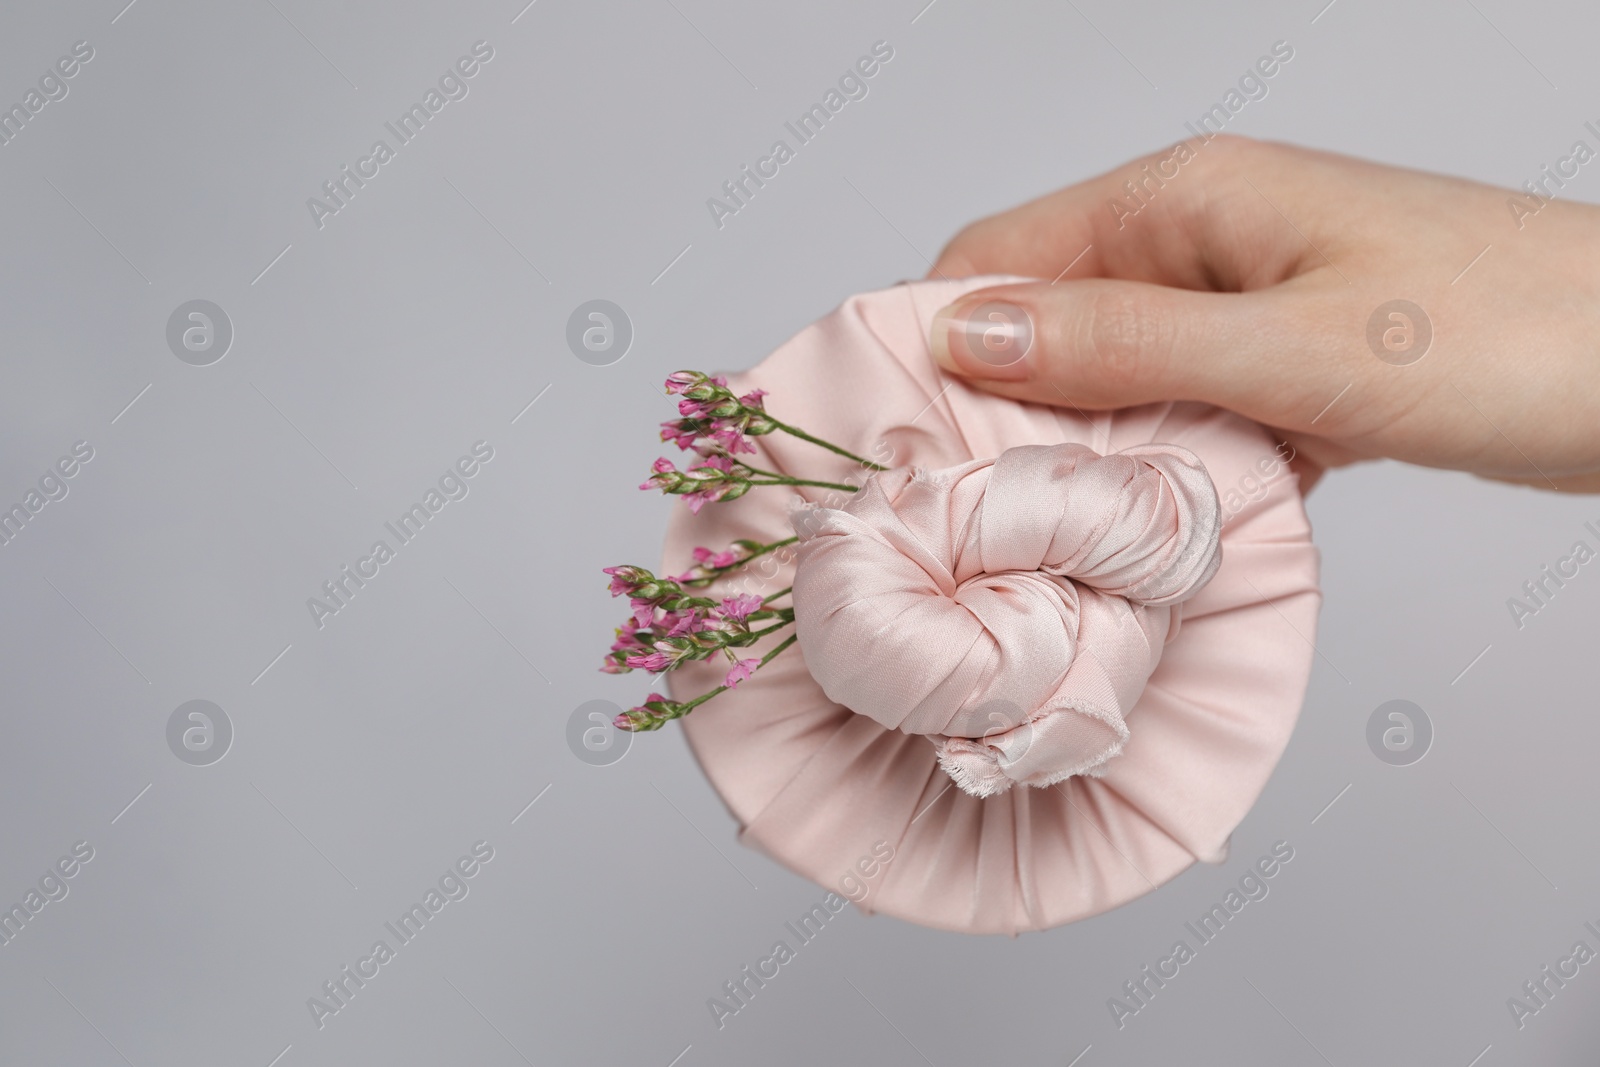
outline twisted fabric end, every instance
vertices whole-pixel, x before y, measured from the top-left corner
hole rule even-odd
[[[1004,793],[1015,784],[1044,788],[1078,775],[1101,776],[1107,764],[1121,753],[1131,734],[1123,718],[1117,711],[1082,703],[1076,706],[1051,708],[1014,729],[981,738],[947,737],[934,738],[941,768],[966,793],[981,798]]]
[[[940,766],[963,791],[978,798],[1000,795],[1018,783],[1043,788],[1076,775],[1098,776],[1131,737],[1124,716],[1136,703],[1176,622],[1173,606],[1196,594],[1220,566],[1220,508],[1212,481],[1195,455],[1173,445],[1143,445],[1107,457],[1071,444],[1012,448],[996,458],[942,470],[902,469],[875,474],[842,508],[815,508],[792,516],[800,542],[794,592],[798,636],[812,672],[829,697],[891,729],[927,735],[936,747]]]

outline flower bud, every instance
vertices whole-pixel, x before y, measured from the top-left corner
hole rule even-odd
[[[642,704],[616,716],[613,721],[613,725],[620,730],[631,732],[657,730],[669,720],[681,717],[684,713],[682,706],[658,694],[651,693]]]
[[[609,588],[612,596],[618,596],[626,593],[632,595],[641,584],[654,581],[654,575],[648,570],[636,566],[624,565],[603,569],[602,573],[612,577]]]

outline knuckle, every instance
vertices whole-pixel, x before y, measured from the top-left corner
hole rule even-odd
[[[1213,136],[1209,144],[1224,153],[1231,153],[1236,154],[1247,151],[1252,146],[1259,144],[1256,140],[1241,134],[1230,132],[1221,132]]]
[[[944,246],[938,259],[942,260],[957,259],[968,262],[973,260],[976,250],[984,246],[990,240],[991,226],[990,220],[984,219],[966,225]]]
[[[1249,168],[1264,162],[1271,148],[1268,144],[1241,135],[1229,133],[1218,133],[1199,150],[1192,166],[1198,172],[1213,178],[1233,178]]]
[[[1122,395],[1160,378],[1174,345],[1174,329],[1171,317],[1161,313],[1158,303],[1139,294],[1106,288],[1090,297],[1080,320],[1080,333],[1076,347],[1083,369],[1104,387]]]

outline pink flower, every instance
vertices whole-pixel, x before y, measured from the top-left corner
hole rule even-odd
[[[626,664],[629,668],[641,669],[658,673],[665,670],[670,662],[669,657],[663,652],[652,652],[647,654],[636,655],[627,657]]]
[[[688,398],[683,398],[678,403],[678,409],[681,416],[686,419],[702,418],[707,416],[711,409],[717,406],[717,401],[701,401]]]
[[[642,490],[659,489],[670,491],[671,487],[677,483],[680,473],[671,461],[664,457],[660,457],[652,465],[652,476],[638,487]]]
[[[708,547],[697,547],[692,551],[697,564],[711,568],[723,568],[731,566],[738,562],[737,556],[731,549],[716,554]]]
[[[749,482],[737,481],[731,482],[720,481],[711,483],[706,488],[683,495],[692,513],[697,514],[704,504],[736,499],[743,495],[751,487]]]
[[[633,619],[638,628],[646,628],[653,624],[655,616],[655,606],[653,601],[638,599],[632,599],[630,605],[633,611]]]
[[[721,610],[724,616],[737,621],[742,621],[763,606],[762,598],[753,594],[741,594],[725,598],[721,604]]]
[[[615,631],[616,639],[611,647],[611,651],[629,651],[646,647],[638,638],[635,630],[620,627]]]
[[[754,446],[741,430],[729,424],[729,420],[717,419],[713,423],[712,441],[731,454],[749,453],[753,455],[756,451]]]
[[[661,423],[661,441],[674,443],[682,450],[687,450],[691,448],[700,435],[699,427],[691,425],[686,426],[682,420],[672,420]]]
[[[739,398],[740,403],[747,407],[764,410],[762,398],[766,395],[768,395],[768,391],[761,389],[757,389]]]
[[[654,463],[652,476],[639,487],[644,490],[654,489],[673,495],[684,495],[692,511],[697,513],[705,503],[728,499],[736,499],[748,492],[753,485],[735,471],[733,460],[725,455],[703,457],[698,463],[684,471],[677,470],[669,459],[661,458]]]
[[[674,637],[683,636],[697,632],[703,629],[701,614],[698,610],[692,610],[681,615],[669,614],[663,621],[664,625],[670,623],[668,635]]]
[[[603,568],[602,573],[612,576],[608,590],[613,597],[631,591],[635,583],[633,573],[635,568],[624,566]]]
[[[679,707],[660,694],[652,693],[642,703],[614,717],[613,724],[617,729],[630,732],[641,730],[653,730],[658,728],[679,711]]]
[[[727,673],[723,684],[729,688],[736,688],[742,681],[747,680],[760,665],[760,660],[756,658],[739,659]]]
[[[699,372],[689,371],[678,371],[668,376],[664,384],[665,391],[669,394],[680,394],[705,380],[705,376]]]

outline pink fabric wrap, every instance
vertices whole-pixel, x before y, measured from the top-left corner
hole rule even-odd
[[[1218,862],[1282,753],[1298,716],[1314,652],[1318,560],[1294,477],[1264,471],[1278,460],[1272,436],[1251,422],[1203,404],[1167,403],[1093,414],[997,399],[940,372],[926,347],[934,311],[966,292],[1014,278],[912,283],[853,298],[730,383],[740,392],[763,387],[774,415],[894,469],[872,476],[848,460],[781,433],[759,438],[755,465],[807,478],[864,485],[861,492],[762,489],[694,515],[674,507],[662,573],[681,572],[696,544],[720,548],[741,537],[771,542],[801,531],[797,551],[774,553],[720,584],[721,591],[769,594],[793,584],[800,642],[750,679],[681,720],[694,754],[741,827],[741,841],[865,908],[948,930],[1010,934],[1081,919],[1136,898],[1200,860]],[[693,663],[667,676],[673,697],[684,699],[719,684],[726,664]]]
[[[1128,740],[1127,716],[1156,665],[1171,628],[1172,606],[1198,591],[1220,565],[1220,505],[1212,483],[1195,455],[1171,445],[1144,445],[1103,458],[1081,444],[1012,447],[998,457],[935,472],[900,468],[874,476],[838,510],[813,506],[793,522],[800,540],[794,588],[798,638],[814,677],[829,698],[892,729],[935,736],[942,767],[963,790],[980,798],[1020,783],[1040,787],[1101,768]]]

